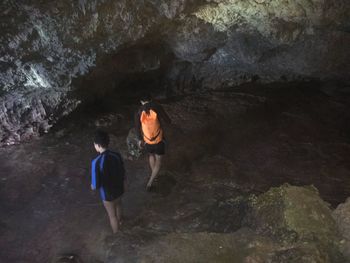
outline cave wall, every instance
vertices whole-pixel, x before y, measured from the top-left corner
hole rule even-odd
[[[55,121],[75,109],[80,102],[80,98],[69,95],[75,87],[71,83],[77,77],[88,74],[104,55],[115,53],[124,45],[128,45],[142,38],[150,31],[166,19],[170,19],[185,8],[184,1],[177,1],[174,5],[173,1],[142,1],[134,0],[114,1],[110,0],[98,1],[71,1],[67,0],[57,1],[5,1],[1,5],[1,27],[0,66],[1,70],[0,75],[0,138],[1,144],[11,144],[48,130]]]
[[[349,81],[350,35],[350,2],[346,0],[214,0],[210,1],[190,0],[128,0],[114,1],[110,0],[48,1],[39,0],[19,1],[4,0],[1,4],[0,34],[0,145],[12,144],[47,131],[58,119],[74,110],[80,103],[99,93],[105,94],[107,89],[122,92],[128,88],[128,78],[150,74],[155,80],[149,85],[158,85],[170,94],[184,93],[198,89],[217,89],[251,81],[269,82],[283,80],[299,80],[312,79]],[[76,89],[85,90],[84,96],[76,95]]]

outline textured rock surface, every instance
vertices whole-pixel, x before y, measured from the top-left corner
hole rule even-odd
[[[148,224],[141,224],[106,243],[108,254],[106,262],[113,262],[116,258],[122,261],[159,262],[271,262],[277,263],[286,262],[290,263],[333,262],[346,263],[339,249],[338,231],[331,216],[331,211],[315,190],[310,187],[283,186],[270,189],[267,193],[262,194],[257,202],[253,202],[255,221],[246,222],[249,228],[241,228],[237,231],[228,232],[213,228],[213,226],[205,228],[205,216],[200,217],[196,220],[188,220],[195,217],[195,213],[204,213],[203,208],[206,204],[195,199],[207,195],[208,202],[212,202],[208,192],[212,191],[209,185],[197,181],[196,186],[203,189],[201,195],[196,191],[190,203],[182,202],[191,208],[192,212],[186,212],[185,207],[176,206],[176,216],[168,218],[168,214],[173,214],[173,209],[162,207],[161,212],[153,209],[162,206],[161,202],[173,208],[176,199],[174,195],[168,197],[164,200],[153,202],[149,212],[145,212],[143,221],[151,220]],[[228,206],[229,200],[218,203],[205,210],[214,212],[206,215],[218,221],[230,218],[233,222],[236,218],[231,218],[230,214],[239,207]],[[229,220],[220,222],[221,227],[229,224]],[[186,192],[187,187],[181,182],[183,188],[182,195]],[[181,220],[185,220],[193,224],[183,224]],[[126,251],[125,244],[133,244]],[[162,219],[155,216],[162,212]],[[229,179],[231,177],[226,174],[223,178]],[[245,213],[242,209],[239,213]],[[219,213],[221,208],[223,214]]]
[[[130,130],[126,139],[126,143],[128,147],[128,153],[131,158],[139,158],[142,154],[142,149],[139,145],[139,139],[136,133],[135,128],[130,129]]]
[[[316,246],[307,244],[301,245],[292,245],[288,246],[277,243],[266,237],[260,236],[248,229],[242,229],[232,234],[203,233],[185,234],[187,233],[174,234],[170,234],[157,240],[149,245],[139,250],[139,257],[141,262],[214,262],[227,263],[231,262],[236,263],[261,263],[265,262],[278,263],[284,262],[293,263],[308,263],[317,262],[324,263],[337,261],[330,261],[326,253],[320,250]]]
[[[259,235],[247,228],[243,228],[231,234],[201,232],[197,233],[182,233],[158,234],[153,231],[143,231],[139,229],[122,233],[119,237],[114,239],[113,242],[107,240],[106,245],[109,249],[109,254],[105,262],[113,262],[117,259],[121,262],[209,262],[216,262],[223,263],[227,262],[240,263],[263,263],[267,262],[276,263],[312,263],[316,262],[321,263],[342,263],[345,261],[330,259],[328,255],[314,244],[284,244],[276,242],[270,238]],[[124,247],[126,243],[133,244],[126,251]]]
[[[316,188],[311,187],[307,188],[286,185],[276,188],[272,188],[267,192],[253,199],[251,203],[252,209],[251,213],[248,217],[247,221],[248,225],[253,226],[259,233],[270,233],[275,236],[283,239],[286,232],[289,238],[294,234],[296,239],[318,239],[324,241],[329,240],[328,243],[334,243],[337,239],[337,229],[336,224],[333,218],[328,204],[320,198]]]
[[[213,76],[217,82],[216,76],[224,77],[233,83],[239,82],[238,73],[240,71],[244,82],[246,77],[251,78],[257,75],[263,80],[277,80],[281,78],[290,79],[308,77],[314,78],[333,77],[346,78],[346,72],[349,68],[349,49],[339,43],[349,43],[348,27],[349,23],[349,1],[321,1],[317,0],[309,1],[253,1],[225,0],[217,1],[217,5],[209,4],[195,12],[195,16],[211,24],[216,30],[224,33],[228,39],[203,66],[209,68],[201,72],[214,72]],[[215,85],[210,82],[209,86]],[[231,73],[237,71],[236,75]]]
[[[267,192],[256,198],[253,198],[251,202],[251,210],[246,216],[245,223],[254,229],[259,233],[271,236],[283,242],[289,242],[293,243],[304,242],[312,242],[320,247],[328,253],[331,258],[338,258],[340,254],[339,250],[341,238],[335,221],[332,216],[332,212],[328,204],[323,201],[319,196],[317,189],[313,187],[299,187],[286,185],[276,188],[272,188]],[[332,262],[337,260],[333,259]]]
[[[73,2],[66,0],[50,3],[38,0],[24,1],[5,0],[1,2],[0,71],[0,106],[1,129],[0,138],[1,144],[11,144],[38,134],[43,126],[48,127],[57,119],[75,109],[79,101],[115,90],[121,94],[132,87],[138,91],[146,86],[159,88],[171,94],[189,92],[200,89],[215,89],[251,81],[267,81],[305,79],[311,78],[349,80],[350,37],[349,0],[305,0],[295,1],[229,0],[197,1],[193,0],[101,1],[79,1]],[[78,87],[85,92],[78,95],[74,92]],[[85,81],[77,80],[78,76],[84,76]],[[44,103],[40,102],[41,97],[46,98]]]
[[[341,245],[344,255],[346,255],[349,260],[350,258],[350,199],[347,199],[345,203],[340,204],[333,212],[333,216],[336,222],[340,232],[342,235],[344,239]]]
[[[31,138],[35,135],[48,132],[52,125],[58,118],[66,115],[76,108],[80,101],[73,99],[68,99],[63,92],[52,90],[41,90],[37,92],[32,92],[28,91],[21,93],[22,92],[10,93],[0,98],[0,138],[1,144],[10,145],[20,141],[25,141]]]
[[[134,1],[79,1],[75,2],[63,1],[52,3],[46,3],[42,1],[1,1],[2,16],[0,26],[2,33],[0,40],[1,44],[0,53],[1,70],[0,75],[0,89],[2,96],[0,115],[2,120],[0,138],[1,142],[7,144],[21,140],[21,135],[27,127],[32,130],[31,135],[37,135],[39,130],[35,128],[35,122],[44,125],[52,118],[51,113],[56,117],[60,117],[74,109],[77,105],[72,98],[68,98],[68,93],[73,87],[72,80],[77,77],[88,73],[102,55],[114,52],[123,44],[130,43],[143,37],[157,20],[158,24],[166,16],[170,18],[182,7],[182,2],[170,5],[170,1],[162,1],[158,3]],[[49,112],[43,111],[39,98],[47,96],[46,104],[50,106]],[[39,117],[26,120],[24,113]],[[14,99],[18,103],[11,103]],[[60,111],[60,107],[66,109]]]

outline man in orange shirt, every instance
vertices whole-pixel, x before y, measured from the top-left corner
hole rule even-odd
[[[162,157],[165,153],[165,143],[163,131],[162,126],[162,122],[164,121],[170,124],[171,120],[162,107],[162,106],[152,101],[152,100],[149,94],[143,96],[140,100],[141,106],[138,111],[135,115],[135,122],[136,130],[139,140],[139,145],[144,144],[144,148],[149,155],[149,163],[151,170],[151,175],[148,181],[147,186],[147,190],[149,190],[154,180],[157,176],[159,172],[161,165],[162,161]]]

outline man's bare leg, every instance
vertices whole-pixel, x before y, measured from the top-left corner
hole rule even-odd
[[[162,160],[162,156],[160,155],[155,154],[154,157],[155,155],[155,159],[154,170],[153,168],[152,173],[150,178],[147,184],[147,188],[150,188],[154,180],[157,176],[159,172],[161,166]]]
[[[155,154],[151,154],[150,152],[149,157],[149,163],[151,170],[151,174],[149,178],[148,177],[147,187],[146,187],[149,191],[149,185],[148,187],[149,181],[152,175],[155,168],[156,159]]]
[[[119,224],[118,218],[116,214],[116,208],[115,201],[103,201],[104,206],[108,214],[113,233],[117,233],[118,232]]]
[[[155,168],[155,164],[156,160],[155,154],[149,154],[149,163],[151,170],[152,173],[154,169]]]

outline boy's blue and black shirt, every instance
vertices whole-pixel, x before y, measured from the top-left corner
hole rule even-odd
[[[121,196],[124,192],[124,186],[125,172],[123,160],[119,153],[107,150],[97,156],[92,162],[91,172],[92,170],[91,179],[91,184],[94,189],[98,189],[100,193],[102,200],[111,201]]]

